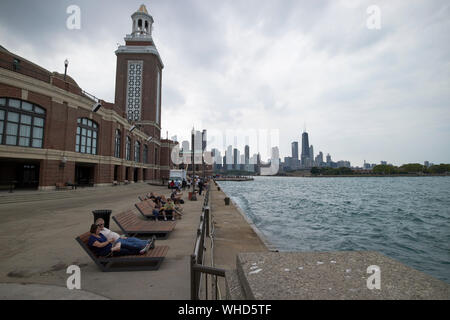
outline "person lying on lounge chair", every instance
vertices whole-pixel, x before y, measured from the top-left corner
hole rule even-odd
[[[109,240],[113,239],[115,244],[119,243],[117,242],[134,245],[141,246],[145,247],[149,241],[150,240],[143,240],[133,237],[129,237],[121,236],[115,232],[112,231],[104,227],[104,221],[102,218],[98,218],[95,222],[95,223],[99,228],[100,226],[100,233],[102,234]],[[153,240],[152,245],[154,248],[154,242]]]
[[[145,246],[134,244],[122,244],[120,241],[116,242],[112,239],[108,240],[104,235],[100,233],[100,227],[95,224],[92,224],[90,230],[91,235],[88,240],[88,244],[94,253],[101,257],[105,257],[113,255],[116,256],[131,255],[144,254],[148,252],[152,245],[152,242],[148,242]]]

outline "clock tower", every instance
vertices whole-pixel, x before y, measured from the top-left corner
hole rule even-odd
[[[118,48],[115,53],[117,57],[116,80],[115,105],[122,109],[124,117],[132,124],[138,125],[143,132],[148,135],[159,141],[160,137],[161,123],[161,102],[162,70],[164,66],[161,59],[152,37],[152,27],[154,22],[153,18],[148,12],[145,5],[141,5],[139,9],[131,16],[132,20],[132,32],[124,37],[125,45]]]

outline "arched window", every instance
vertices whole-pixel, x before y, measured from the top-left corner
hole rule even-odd
[[[130,137],[127,136],[126,139],[126,145],[125,154],[126,152],[125,156],[126,160],[131,160],[131,141]]]
[[[136,141],[135,143],[134,154],[134,161],[137,162],[141,162],[140,159],[140,142]]]
[[[121,131],[118,129],[116,129],[115,134],[115,144],[114,155],[116,158],[120,158],[120,154],[121,140]]]
[[[148,146],[146,145],[144,145],[143,152],[143,163],[146,163],[147,165],[148,161]]]
[[[76,139],[76,144],[75,151],[77,152],[96,155],[97,153],[98,129],[98,125],[93,121],[87,118],[78,118],[77,132]]]
[[[41,148],[43,147],[43,140],[45,120],[45,110],[38,106],[22,100],[9,98],[0,98],[0,144],[13,145],[17,146]]]

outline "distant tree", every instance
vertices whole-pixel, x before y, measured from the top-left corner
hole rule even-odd
[[[400,172],[413,173],[423,172],[424,170],[424,166],[418,163],[412,163],[408,164],[405,164],[399,167]]]
[[[373,168],[373,173],[382,174],[394,174],[399,173],[399,172],[398,168],[392,165],[378,165]]]
[[[428,168],[428,170],[430,173],[439,174],[443,173],[450,172],[450,164],[442,164],[444,163],[438,165],[434,165]]]
[[[315,167],[313,167],[310,172],[312,173],[310,174],[316,175],[320,173],[320,172],[319,168]]]

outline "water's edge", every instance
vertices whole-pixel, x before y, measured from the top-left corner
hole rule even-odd
[[[227,194],[219,183],[218,181],[217,183],[221,189],[220,191],[230,198],[231,202],[244,219],[249,225],[266,247],[269,251],[279,251],[279,248],[272,244],[262,232],[263,231],[259,230],[253,222],[247,215],[243,209],[234,201],[232,197]]]

